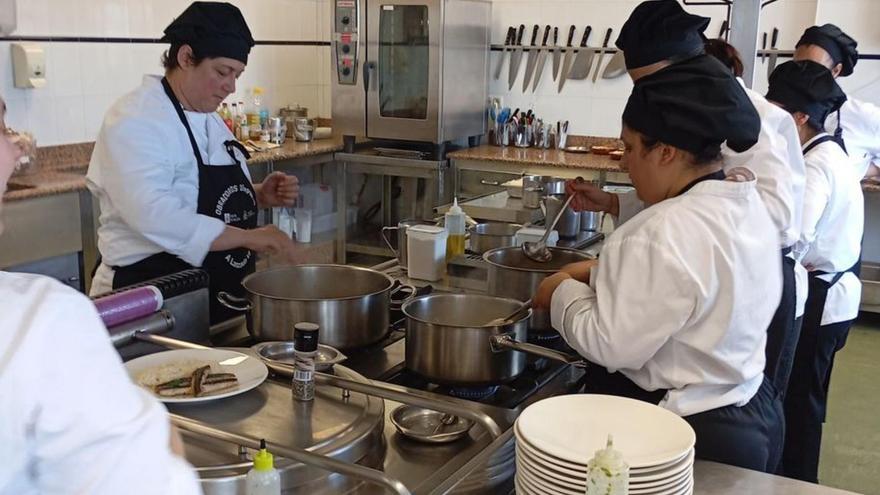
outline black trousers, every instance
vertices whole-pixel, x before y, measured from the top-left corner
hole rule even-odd
[[[783,254],[782,261],[783,285],[782,298],[768,328],[767,334],[765,374],[771,381],[777,391],[784,394],[791,374],[791,370],[799,335],[799,327],[795,325],[796,301],[795,260]]]

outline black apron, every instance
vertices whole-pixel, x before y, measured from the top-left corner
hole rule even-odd
[[[257,213],[256,192],[233,151],[238,148],[247,157],[247,152],[237,141],[229,140],[224,143],[231,160],[230,164],[216,165],[205,164],[183,109],[167,81],[164,77],[162,83],[165,93],[171,101],[183,126],[186,130],[198,167],[199,179],[199,189],[197,205],[197,213],[223,220],[225,224],[244,229],[253,229],[257,227]],[[223,251],[210,251],[201,266],[210,276],[210,322],[215,324],[241,314],[218,303],[217,294],[224,291],[239,297],[245,297],[245,291],[241,284],[242,278],[255,271],[255,254],[244,247]],[[114,268],[113,290],[193,267],[175,255],[163,251],[131,265]]]
[[[783,288],[780,303],[767,330],[765,374],[773,384],[779,394],[783,397],[791,374],[792,364],[799,336],[799,327],[795,325],[797,298],[795,268],[796,261],[789,256],[791,248],[782,249],[781,258],[783,281]]]
[[[782,405],[771,382],[765,378],[757,394],[743,407],[727,406],[688,416],[683,418],[694,428],[697,436],[695,457],[766,472],[775,470],[781,453],[780,445],[783,437],[782,424]],[[659,405],[669,390],[662,389],[651,391],[644,390],[620,372],[610,373],[602,366],[594,365],[587,368],[584,392],[627,397]],[[708,180],[724,180],[726,176],[722,170],[696,179],[679,192],[677,196],[684,194],[699,183]]]
[[[829,282],[818,277],[829,274],[815,270],[809,274],[809,292],[799,340],[795,355],[790,383],[785,398],[786,432],[783,457],[780,474],[812,483],[818,483],[818,468],[823,424],[825,420],[828,392],[835,354],[845,345],[852,320],[823,326],[821,324],[828,292],[847,272],[856,273],[857,264],[844,272],[835,273]],[[831,136],[822,136],[804,150],[805,155],[821,143],[837,140]]]

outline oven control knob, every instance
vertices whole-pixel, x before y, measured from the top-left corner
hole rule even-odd
[[[343,53],[348,54],[351,50],[351,49],[350,45],[346,44],[344,46],[343,44],[341,49]]]
[[[343,16],[341,19],[341,23],[344,25],[346,25],[350,24],[350,17],[348,16]]]
[[[351,71],[352,70],[348,67],[344,67],[342,70],[342,72],[343,76],[347,76],[350,75]]]

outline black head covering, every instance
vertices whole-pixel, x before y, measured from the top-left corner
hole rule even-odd
[[[826,24],[821,26],[814,26],[807,29],[797,43],[796,47],[806,44],[818,45],[827,51],[831,57],[834,65],[841,63],[842,67],[841,76],[845,77],[851,74],[858,60],[857,42],[852,38],[846,34],[838,27],[832,24]]]
[[[246,64],[251,47],[254,46],[254,40],[243,16],[238,8],[228,3],[198,1],[193,3],[164,30],[164,35],[161,41],[177,45],[187,44],[191,46],[195,55],[200,58],[228,57],[238,60]]]
[[[767,99],[780,104],[790,112],[799,111],[808,115],[811,123],[820,129],[824,129],[824,123],[828,115],[832,112],[837,111],[846,100],[846,96],[826,67],[818,63],[808,60],[801,61],[790,61],[778,66],[770,76]]]
[[[615,43],[618,48],[624,51],[625,63],[628,69],[641,67],[672,58],[687,58],[704,53],[704,42],[703,33],[711,19],[687,13],[677,0],[649,0],[638,5],[624,24]]]
[[[748,150],[757,142],[761,125],[759,115],[742,87],[727,68],[714,57],[703,55],[670,66],[638,80],[634,87],[623,114],[623,121],[628,127],[668,144],[695,154],[700,154],[726,143],[733,151],[740,152]]]

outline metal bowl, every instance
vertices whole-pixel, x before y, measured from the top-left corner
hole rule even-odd
[[[456,416],[453,423],[442,427],[437,434],[432,434],[440,423],[444,413],[432,410],[409,405],[401,405],[391,412],[390,419],[400,434],[417,441],[428,443],[447,443],[455,441],[465,436],[473,425],[473,421]]]
[[[290,341],[277,341],[275,342],[266,342],[255,345],[252,348],[262,359],[294,365],[294,344]],[[315,361],[315,371],[329,371],[334,365],[344,361],[348,358],[335,348],[327,345],[319,344]]]

